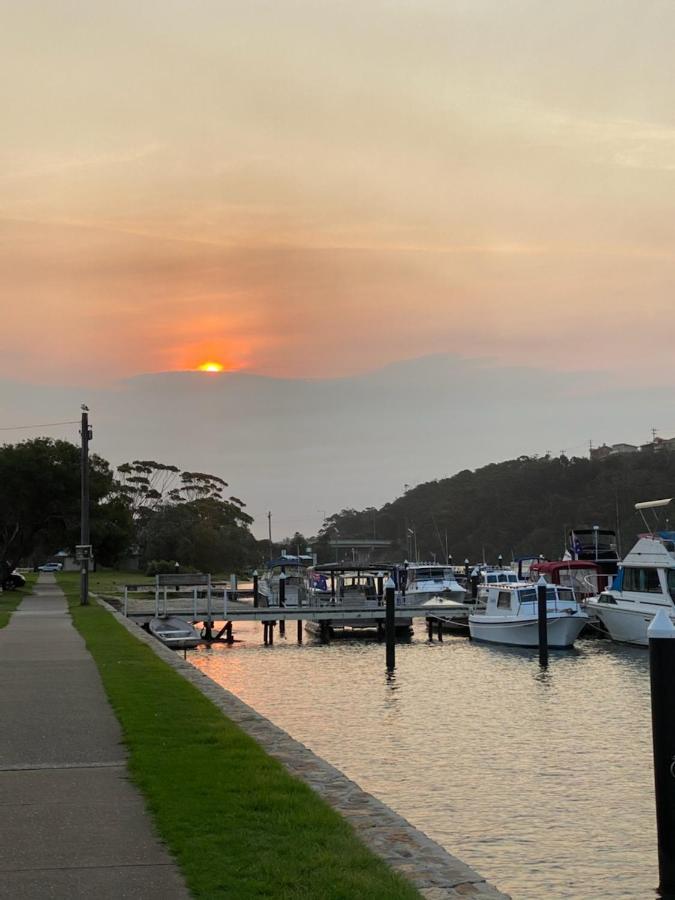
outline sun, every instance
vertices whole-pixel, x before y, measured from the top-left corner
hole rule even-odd
[[[214,373],[220,372],[224,372],[224,367],[222,364],[215,362],[209,361],[201,364],[197,367],[198,371]]]

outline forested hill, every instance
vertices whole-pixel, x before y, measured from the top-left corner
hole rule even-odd
[[[461,472],[452,477],[419,485],[380,509],[344,510],[326,520],[320,545],[338,531],[340,538],[382,538],[394,541],[393,556],[413,558],[415,535],[419,559],[443,559],[447,547],[455,562],[485,558],[490,563],[501,553],[506,561],[513,556],[542,554],[557,559],[563,550],[563,536],[572,526],[595,525],[619,530],[620,548],[624,554],[630,549],[637,533],[646,529],[634,507],[635,502],[675,496],[675,452],[662,450],[619,455],[602,460],[563,457],[521,458]],[[671,515],[675,525],[675,506]]]

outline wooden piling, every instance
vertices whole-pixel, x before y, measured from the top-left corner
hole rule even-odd
[[[303,624],[301,620],[297,620],[297,642],[302,645],[303,637]]]
[[[653,749],[659,876],[659,897],[675,897],[675,721],[672,713],[675,700],[675,629],[665,610],[659,610],[648,629]]]
[[[386,613],[385,622],[386,662],[386,667],[388,671],[392,671],[395,667],[395,589],[393,580],[389,578],[386,583],[385,596]]]
[[[538,618],[538,632],[539,660],[540,666],[544,668],[548,666],[548,650],[547,627],[547,583],[542,575],[537,584]]]

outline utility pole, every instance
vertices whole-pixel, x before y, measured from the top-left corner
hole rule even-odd
[[[81,428],[81,537],[81,568],[80,605],[88,605],[89,567],[90,545],[89,511],[90,502],[89,493],[89,442],[92,438],[92,432],[88,420],[88,407],[82,403]]]
[[[270,547],[269,554],[269,558],[271,561],[273,557],[272,542],[272,514],[269,510],[267,515],[268,523],[268,535]]]

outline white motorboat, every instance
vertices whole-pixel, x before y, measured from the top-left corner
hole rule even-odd
[[[406,603],[412,605],[419,605],[436,597],[459,602],[463,601],[466,591],[457,581],[452,567],[438,564],[422,563],[411,563],[402,568],[398,567],[398,584],[400,588],[405,581],[405,595]]]
[[[314,561],[312,556],[306,555],[295,556],[284,555],[270,562],[266,571],[259,581],[259,593],[265,603],[269,606],[280,606],[280,582],[283,573],[284,587],[284,606],[291,607],[302,605],[306,603],[308,590],[307,571]]]
[[[529,583],[504,582],[489,586],[486,605],[484,610],[474,612],[469,615],[469,627],[471,638],[478,641],[524,647],[537,647],[539,642],[538,631],[538,608],[537,587]],[[564,648],[572,646],[589,617],[582,611],[571,590],[560,586],[546,584],[548,646],[552,648]]]
[[[490,588],[500,584],[518,584],[520,580],[517,573],[513,569],[507,568],[484,566],[475,566],[470,575],[467,594],[467,601],[477,603],[480,607],[486,604]]]
[[[199,631],[189,622],[177,616],[164,616],[151,619],[148,626],[150,633],[171,649],[191,649],[197,646],[202,640]]]
[[[667,532],[646,536],[642,536],[625,558],[610,588],[587,601],[588,610],[596,615],[614,641],[648,646],[647,630],[653,618],[659,610],[664,610],[675,623],[675,535]]]
[[[310,589],[310,604],[318,606],[330,606],[336,610],[354,610],[354,618],[341,617],[323,621],[331,634],[342,631],[364,631],[381,630],[384,625],[384,618],[367,615],[370,609],[382,610],[384,603],[384,586],[387,575],[384,570],[355,566],[351,568],[329,564],[310,571],[309,575]],[[412,627],[412,618],[396,617],[396,631],[405,634],[410,632]],[[321,633],[321,622],[309,620],[304,624],[308,632]],[[404,605],[401,593],[396,596],[396,607]]]

